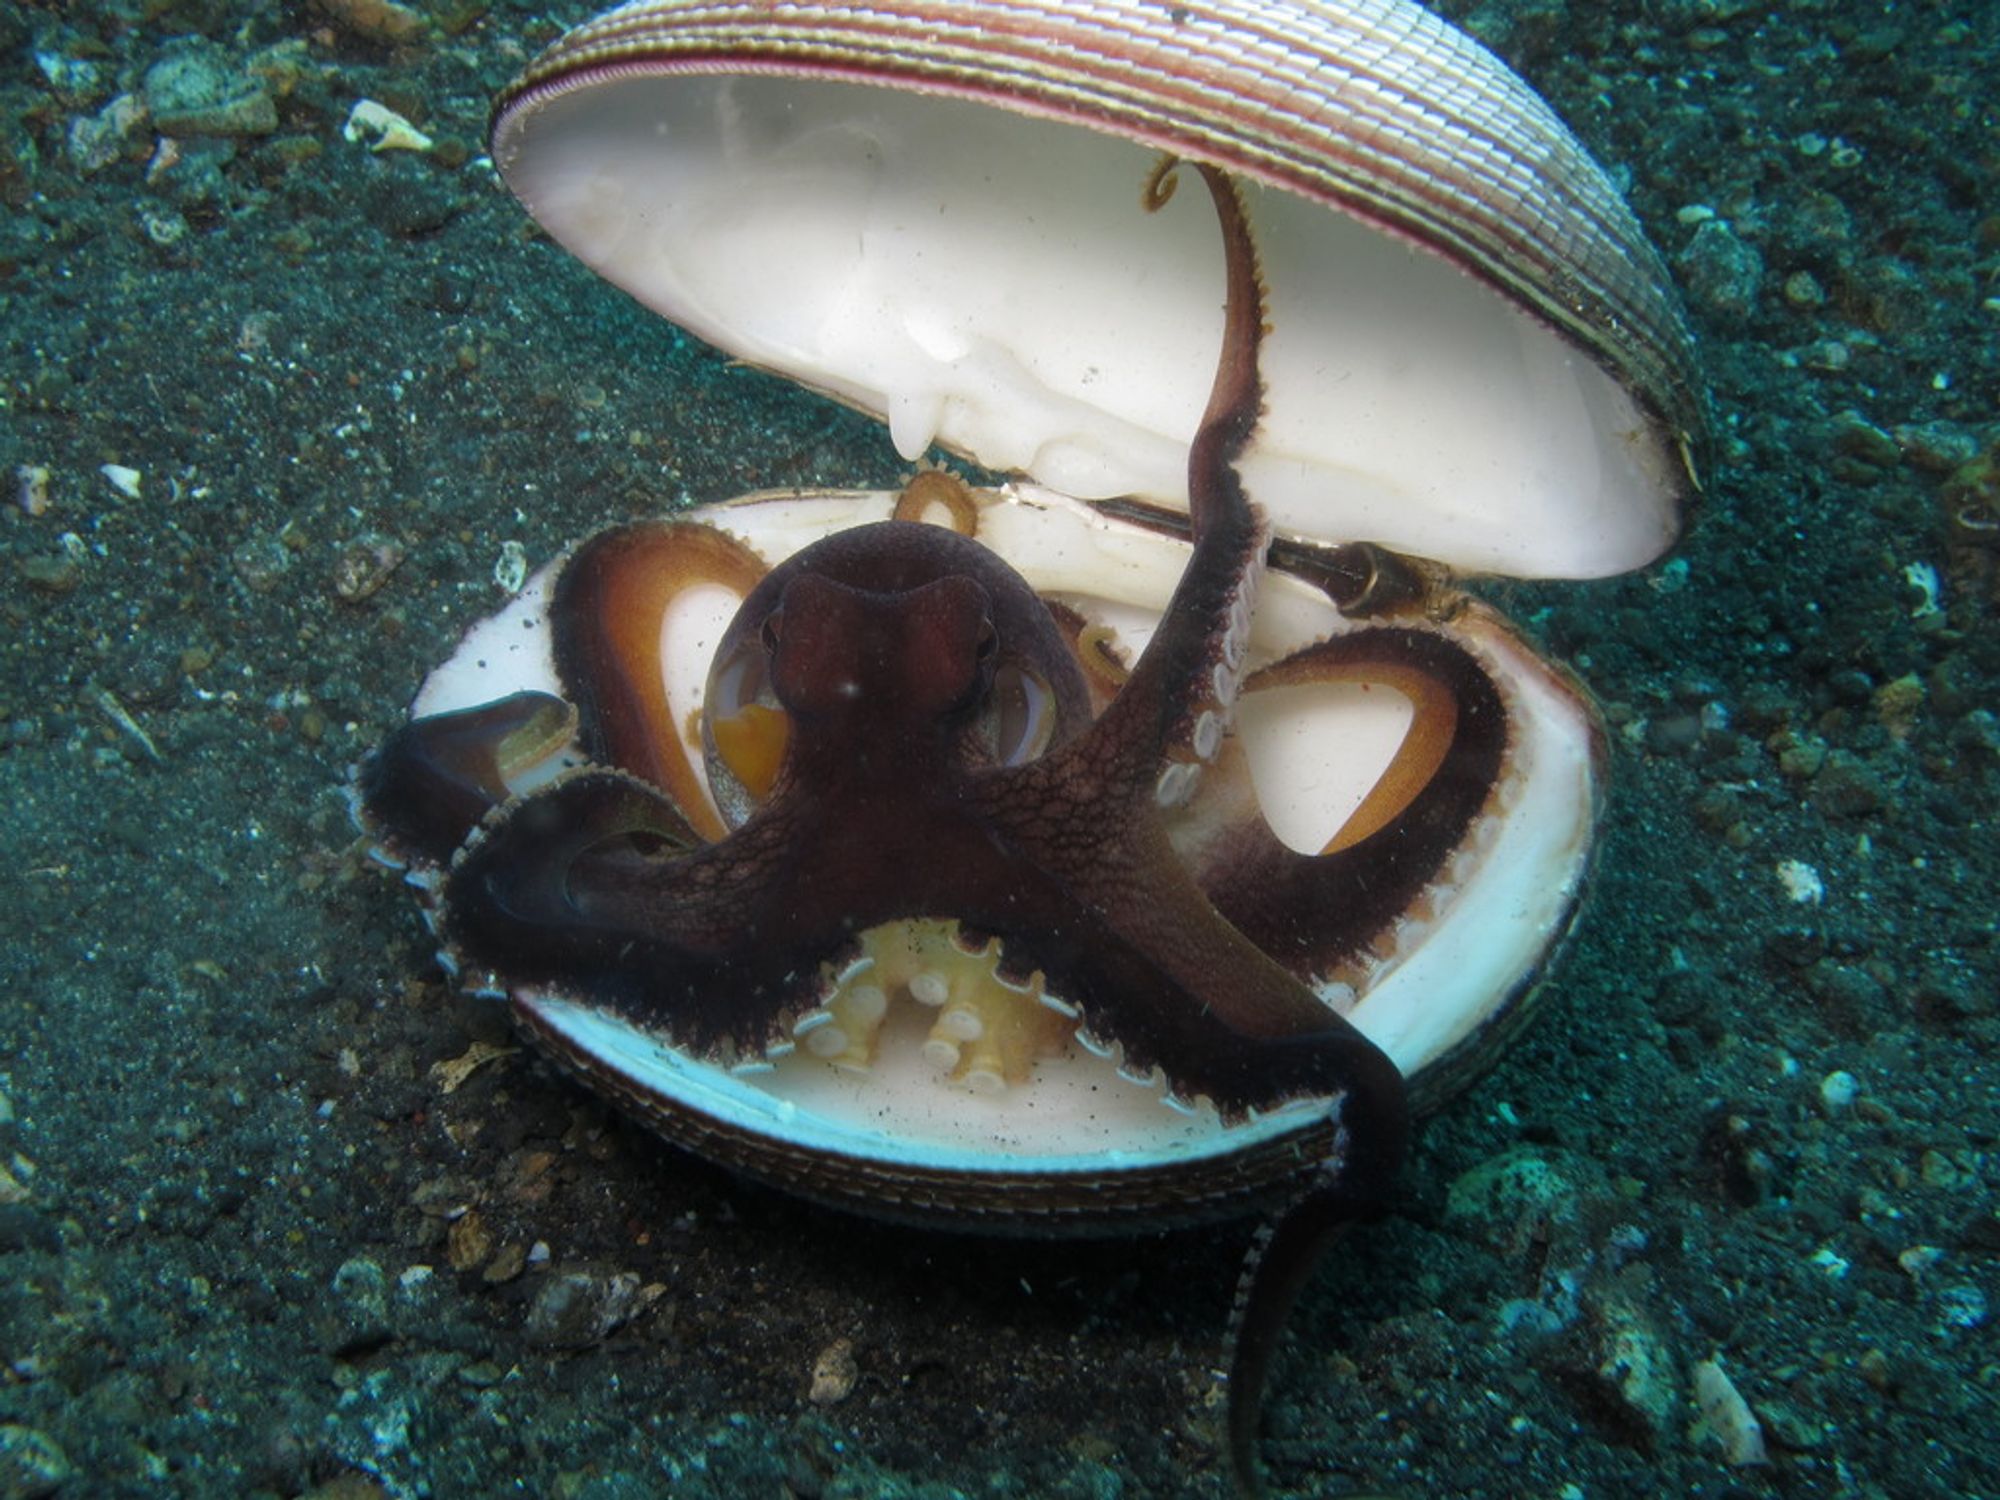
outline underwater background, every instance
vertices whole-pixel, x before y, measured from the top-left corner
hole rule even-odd
[[[924,1235],[806,1207],[664,1147],[512,1046],[500,1008],[454,995],[406,892],[356,843],[344,783],[463,629],[504,601],[500,574],[608,521],[773,485],[895,484],[905,471],[873,423],[724,360],[633,305],[541,239],[481,158],[487,101],[528,56],[591,7],[390,0],[6,0],[0,19],[0,1192],[0,1496],[1002,1497],[1222,1497],[1212,1368],[1248,1225],[1079,1246]],[[1458,0],[1440,7],[1518,67],[1616,173],[1681,280],[1706,349],[1723,461],[1672,560],[1600,585],[1486,586],[1599,694],[1614,730],[1614,794],[1594,898],[1533,1029],[1421,1137],[1394,1212],[1328,1257],[1294,1317],[1270,1395],[1263,1451],[1276,1492],[1320,1496],[2000,1496],[2000,938],[2000,133],[1993,6],[1820,0]],[[342,129],[362,98],[416,122],[433,149],[373,152]]]

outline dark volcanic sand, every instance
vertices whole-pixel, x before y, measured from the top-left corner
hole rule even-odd
[[[893,483],[902,471],[877,428],[696,347],[539,241],[476,155],[487,99],[554,26],[515,4],[433,6],[456,30],[397,48],[356,37],[316,11],[227,0],[17,1],[0,10],[0,462],[50,470],[47,511],[0,510],[0,881],[0,1349],[0,1497],[158,1495],[1221,1496],[1209,1373],[1246,1229],[1063,1247],[922,1236],[803,1207],[660,1146],[521,1053],[488,1064],[449,1094],[432,1066],[507,1035],[493,1008],[452,996],[405,891],[359,856],[342,783],[461,629],[502,601],[492,570],[509,540],[537,561],[602,521],[771,485]],[[2000,1493],[1996,1292],[1996,673],[1992,473],[1946,478],[2000,432],[2000,163],[1992,18],[1981,5],[1528,0],[1453,10],[1526,72],[1609,163],[1690,287],[1718,403],[1725,463],[1676,562],[1611,584],[1492,590],[1587,678],[1614,720],[1617,786],[1596,898],[1535,1030],[1423,1136],[1395,1213],[1329,1259],[1295,1319],[1268,1413],[1265,1453],[1281,1493],[1572,1497],[1636,1494],[1938,1496]],[[148,183],[149,129],[87,174],[65,142],[191,33],[227,78],[275,45],[276,134],[200,141]],[[1733,1468],[1693,1426],[1694,1367],[1718,1358],[1761,1422],[1770,1462]],[[340,136],[360,96],[394,103],[445,143],[439,158],[370,154]],[[816,1359],[846,1338],[859,1378],[838,1405],[807,1401]],[[1776,871],[1788,859],[1816,869],[1824,900],[1792,902]],[[1922,562],[1944,578],[1940,617],[1904,575]],[[107,462],[142,471],[131,500],[99,476]],[[1822,1097],[1836,1070],[1857,1085],[1843,1108]],[[538,1241],[549,1261],[504,1275]]]

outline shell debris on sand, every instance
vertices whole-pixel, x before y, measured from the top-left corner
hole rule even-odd
[[[16,467],[18,508],[28,517],[38,518],[48,513],[52,505],[50,492],[51,472],[46,466],[23,464]]]
[[[372,152],[379,153],[390,150],[430,151],[433,145],[431,137],[415,127],[406,117],[375,100],[363,98],[353,106],[342,130],[343,138],[350,143],[367,142]]]
[[[430,24],[422,12],[392,0],[315,0],[314,8],[351,33],[367,40],[389,43],[405,43],[418,41],[430,31]]]
[[[1762,1428],[1754,1413],[1717,1360],[1700,1361],[1692,1370],[1693,1397],[1698,1417],[1690,1436],[1696,1443],[1707,1442],[1718,1446],[1726,1463],[1740,1467],[1764,1465],[1768,1460]]]
[[[106,463],[100,466],[99,472],[113,491],[125,499],[135,501],[140,498],[143,475],[141,471],[125,465],[114,463]]]
[[[851,1339],[840,1338],[827,1345],[815,1359],[808,1399],[815,1406],[830,1406],[838,1403],[850,1395],[858,1380],[858,1368]]]

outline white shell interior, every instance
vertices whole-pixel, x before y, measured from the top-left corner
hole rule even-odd
[[[1124,139],[963,102],[857,85],[752,77],[643,76],[603,81],[533,106],[504,122],[494,150],[508,184],[563,246],[635,297],[719,347],[885,417],[900,453],[912,459],[933,442],[1086,499],[1134,493],[1185,506],[1185,457],[1215,368],[1223,278],[1215,215],[1197,181],[1154,216],[1139,203],[1154,156]],[[1268,411],[1241,471],[1280,533],[1375,542],[1465,569],[1533,576],[1605,576],[1649,562],[1674,538],[1679,465],[1628,394],[1587,356],[1447,261],[1323,207],[1276,190],[1250,190],[1250,212],[1269,290]]]
[[[1132,1080],[1073,1044],[1065,1056],[1036,1064],[1032,1081],[990,1097],[944,1082],[920,1054],[921,1031],[886,1035],[875,1065],[864,1076],[834,1069],[799,1049],[767,1071],[730,1072],[687,1058],[623,1019],[551,994],[516,997],[577,1046],[646,1089],[743,1131],[777,1135],[833,1153],[954,1170],[1026,1166],[1048,1171],[1091,1170],[1232,1150],[1257,1136],[1303,1127],[1323,1104],[1228,1128],[1209,1107],[1188,1114],[1168,1107],[1158,1083]],[[1493,672],[1508,706],[1512,742],[1496,807],[1454,862],[1430,920],[1398,933],[1397,955],[1372,971],[1358,995],[1334,985],[1324,995],[1413,1077],[1473,1035],[1531,979],[1570,914],[1586,866],[1596,800],[1595,718],[1570,687],[1491,616],[1472,608],[1453,634]],[[1056,593],[1116,630],[1134,656],[1185,566],[1186,546],[1037,487],[1013,487],[981,513],[979,535],[1044,593]],[[1385,691],[1360,719],[1327,734],[1328,715],[1356,705],[1331,694],[1308,714],[1269,713],[1248,694],[1237,724],[1266,813],[1299,844],[1325,840],[1393,756],[1408,706]],[[558,691],[542,617],[553,569],[544,569],[504,611],[480,625],[423,686],[412,712],[426,714],[475,705],[523,688]],[[890,515],[891,494],[848,493],[755,498],[690,513],[735,535],[772,564],[833,531]],[[1319,591],[1283,574],[1270,574],[1260,595],[1250,645],[1253,666],[1350,627]],[[699,672],[673,677],[674,721],[688,723],[702,687]],[[698,626],[679,639],[687,647],[716,633]],[[711,599],[699,609],[717,619],[724,601]]]
[[[1305,1101],[1245,1124],[1225,1128],[1211,1108],[1186,1115],[1167,1108],[1158,1089],[1122,1078],[1109,1063],[1076,1050],[1038,1063],[1031,1083],[993,1095],[940,1083],[918,1054],[921,1027],[906,1037],[885,1036],[880,1057],[866,1075],[843,1071],[796,1054],[769,1073],[735,1073],[699,1064],[616,1015],[555,997],[535,996],[526,1001],[542,1023],[647,1094],[662,1095],[740,1133],[779,1137],[806,1150],[882,1164],[951,1172],[1025,1170],[1095,1174],[1233,1152],[1252,1142],[1303,1127],[1326,1112],[1326,1101]]]

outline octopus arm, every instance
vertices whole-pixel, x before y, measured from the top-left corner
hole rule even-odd
[[[1282,842],[1255,808],[1246,767],[1235,753],[1204,785],[1176,831],[1176,841],[1216,908],[1258,946],[1301,977],[1321,977],[1382,939],[1431,892],[1449,883],[1452,860],[1471,841],[1503,778],[1509,737],[1505,706],[1493,679],[1473,654],[1438,632],[1378,626],[1322,642],[1255,674],[1245,692],[1314,682],[1373,680],[1398,672],[1422,676],[1438,709],[1419,713],[1402,750],[1349,822],[1318,852],[1297,851]]]
[[[702,844],[670,800],[632,776],[602,769],[580,773],[517,803],[476,839],[454,865],[445,892],[443,932],[463,960],[518,985],[536,985],[613,1009],[697,1052],[731,1056],[755,1053],[779,1038],[784,1021],[817,999],[822,964],[854,946],[853,931],[837,922],[816,922],[796,898],[789,830],[775,818],[752,823],[721,844]]]

